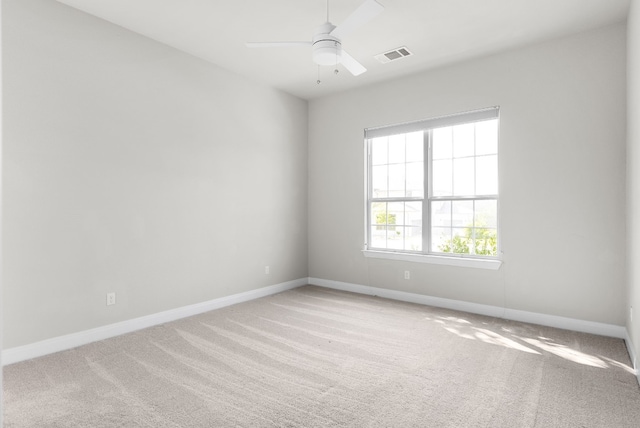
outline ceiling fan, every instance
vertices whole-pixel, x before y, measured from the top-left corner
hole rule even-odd
[[[257,48],[312,46],[312,60],[319,65],[336,65],[340,63],[355,76],[361,75],[367,69],[342,48],[342,38],[346,36],[368,22],[384,10],[383,6],[375,0],[367,0],[348,16],[342,24],[336,26],[329,22],[329,4],[327,0],[327,22],[318,28],[310,41],[268,42],[247,42],[246,47]]]

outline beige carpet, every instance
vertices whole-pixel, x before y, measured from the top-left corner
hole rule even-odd
[[[631,371],[624,341],[501,320],[309,286],[23,363],[5,367],[5,427],[371,427],[640,427],[640,389]]]

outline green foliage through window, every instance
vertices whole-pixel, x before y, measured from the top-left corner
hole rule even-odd
[[[380,212],[376,214],[376,225],[378,230],[383,230],[385,225],[396,225],[396,215],[391,213]],[[395,227],[389,227],[389,230],[395,230]]]
[[[493,256],[497,256],[497,231],[493,229],[475,228],[475,238],[474,235],[474,228],[469,226],[464,229],[464,234],[454,236],[453,239],[447,239],[438,246],[438,250],[446,253],[465,254],[471,254]]]

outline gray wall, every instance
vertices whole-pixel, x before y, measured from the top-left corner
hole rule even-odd
[[[41,0],[3,0],[4,132],[3,194],[4,296],[4,348],[9,348],[307,276],[307,102],[245,79],[200,60],[53,1]],[[105,306],[105,293],[115,290],[119,302],[110,308]],[[263,274],[268,263],[272,274]]]
[[[628,227],[627,252],[629,295],[629,307],[633,307],[634,313],[633,319],[631,319],[628,306],[624,309],[627,317],[627,326],[637,356],[640,349],[640,221],[640,0],[632,0],[628,21],[628,109],[627,113],[628,121],[627,150],[627,221]]]
[[[360,284],[591,321],[625,325],[625,194],[626,26],[615,26],[415,75],[395,81],[315,100],[309,104],[309,271],[311,277]],[[499,271],[494,271],[364,258],[361,252],[364,240],[364,187],[363,128],[427,118],[496,105],[501,106],[500,179],[501,238],[504,264]],[[403,270],[411,270],[411,280],[403,280]]]

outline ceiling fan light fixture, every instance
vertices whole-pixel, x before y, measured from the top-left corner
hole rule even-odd
[[[341,43],[334,40],[321,40],[313,43],[313,60],[316,64],[325,66],[334,65],[340,62],[342,49],[341,48]]]

